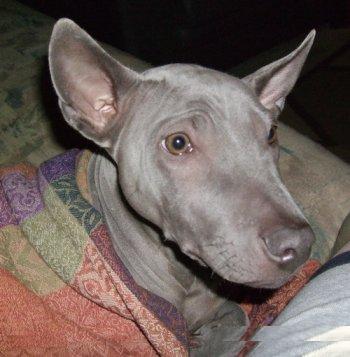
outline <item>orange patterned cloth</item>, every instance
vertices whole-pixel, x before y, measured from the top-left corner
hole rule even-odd
[[[155,355],[172,356],[188,356],[189,337],[183,317],[170,303],[137,285],[113,249],[107,230],[98,211],[92,206],[88,190],[86,176],[90,153],[72,150],[42,164],[38,169],[26,164],[0,169],[0,353],[8,356],[26,355],[43,356],[59,355],[70,356],[151,356]],[[250,325],[242,338],[246,343],[239,356],[243,356],[254,346],[249,340],[258,327],[270,324],[296,294],[320,265],[317,261],[311,259],[289,283],[254,303],[250,302],[256,291],[250,290],[241,301],[241,306],[249,316]]]
[[[23,164],[0,170],[0,354],[8,356],[28,355],[39,356],[157,356],[188,356],[188,337],[185,321],[182,316],[170,303],[137,285],[113,249],[100,213],[89,202],[85,176],[90,153],[72,150],[42,164],[39,169]]]

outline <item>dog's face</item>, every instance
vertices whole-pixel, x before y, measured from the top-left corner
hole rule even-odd
[[[310,34],[300,47],[286,57],[241,80],[225,74],[198,66],[177,64],[160,67],[138,74],[126,68],[106,54],[86,33],[69,20],[61,20],[55,27],[50,45],[50,67],[54,85],[59,96],[61,109],[67,121],[83,134],[105,148],[117,163],[120,186],[129,204],[142,216],[161,228],[166,238],[176,242],[184,253],[213,269],[217,274],[231,281],[257,287],[278,287],[309,257],[313,235],[303,215],[282,183],[277,169],[278,147],[276,136],[276,120],[286,96],[293,87],[313,41],[314,33]]]

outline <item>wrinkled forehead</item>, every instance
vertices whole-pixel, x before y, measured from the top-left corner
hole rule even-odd
[[[143,73],[143,78],[147,81],[154,82],[154,89],[162,98],[162,106],[166,108],[170,113],[173,111],[184,111],[194,109],[203,110],[215,115],[219,115],[224,118],[230,118],[235,117],[238,121],[242,113],[254,112],[258,115],[265,116],[265,111],[251,90],[239,79],[227,74],[195,65],[177,64],[173,64],[152,69]]]

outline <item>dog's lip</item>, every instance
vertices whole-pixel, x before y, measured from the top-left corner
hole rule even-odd
[[[303,266],[299,266],[294,272],[274,280],[275,281],[269,282],[263,283],[265,282],[257,281],[252,283],[255,285],[250,285],[251,283],[249,283],[248,284],[253,287],[256,288],[275,289],[279,289],[280,288],[288,283],[296,277]]]
[[[295,274],[295,272],[287,276],[282,277],[273,281],[266,281],[258,279],[253,280],[249,281],[245,281],[239,282],[239,284],[254,288],[261,289],[277,289],[286,284]],[[232,280],[227,276],[223,276],[220,272],[215,269],[201,257],[196,253],[191,250],[185,250],[184,253],[194,260],[198,262],[202,266],[210,268],[212,271],[223,279],[231,283],[237,283],[237,281]],[[299,270],[300,266],[299,268],[296,270]],[[267,254],[269,253],[264,253]]]
[[[252,280],[238,281],[234,279],[231,279],[231,276],[226,274],[226,276],[216,269],[212,268],[210,264],[209,264],[204,261],[204,262],[212,271],[223,279],[231,283],[233,283],[247,286],[252,288],[261,289],[277,289],[281,287],[287,283],[292,279],[295,274],[295,272],[292,273],[287,275],[281,276],[279,278],[271,280],[267,279],[256,279]]]
[[[199,263],[203,266],[206,267],[210,267],[209,264],[206,263],[205,260],[195,253],[191,251],[186,251],[185,254],[189,256],[191,258]]]
[[[289,280],[289,276],[288,278],[281,279],[274,282],[270,282],[266,283],[259,281],[251,282],[244,284],[253,288],[262,289],[277,289],[281,287],[286,284]]]

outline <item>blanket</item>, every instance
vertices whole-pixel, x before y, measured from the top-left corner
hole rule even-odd
[[[6,355],[28,354],[32,355],[99,356],[151,356],[155,355],[172,356],[187,356],[190,341],[184,318],[170,303],[137,285],[114,250],[101,214],[93,206],[87,182],[87,170],[91,152],[74,149],[49,160],[36,168],[28,164],[22,164],[0,169],[0,352]],[[256,301],[256,293],[241,291],[240,306],[249,315],[250,323],[242,339],[247,341],[259,326],[270,324],[289,301],[306,282],[319,265],[318,261],[310,260],[293,280],[283,287]],[[253,345],[246,342],[240,354],[245,355]]]
[[[6,355],[24,352],[36,355],[114,355],[151,356],[159,354],[167,356],[186,355],[188,342],[185,321],[172,305],[137,285],[127,271],[112,248],[107,231],[100,214],[89,202],[86,175],[86,170],[89,153],[72,150],[41,165],[38,170],[25,164],[0,170],[0,350]]]

